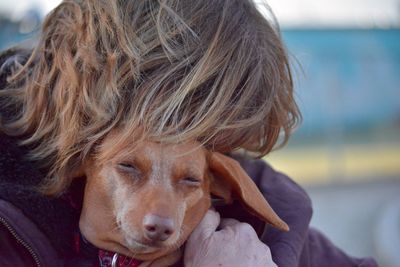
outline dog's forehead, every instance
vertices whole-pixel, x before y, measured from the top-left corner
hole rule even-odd
[[[137,147],[138,151],[142,151],[148,157],[153,160],[161,159],[165,161],[186,161],[195,162],[199,164],[205,164],[206,160],[206,154],[205,150],[199,143],[195,142],[186,143],[182,144],[162,144],[154,142],[144,142]]]
[[[190,162],[194,163],[198,166],[206,166],[206,160],[207,151],[200,142],[194,141],[176,144],[172,143],[161,143],[146,139],[140,141],[126,142],[116,152],[115,156],[118,158],[120,157],[135,158],[140,161],[144,157],[145,160],[150,160],[154,163],[161,160],[164,162],[178,163],[179,162]],[[109,148],[115,149],[114,142],[118,139],[120,132],[116,131],[107,137],[102,148],[102,153],[106,153]]]

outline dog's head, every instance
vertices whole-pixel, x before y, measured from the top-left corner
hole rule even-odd
[[[101,161],[96,160],[107,148],[107,144],[116,136],[112,135],[104,139],[102,148],[98,151],[97,155],[89,159],[84,165],[84,172],[87,178],[82,211],[80,219],[80,229],[85,238],[98,247],[133,257],[143,260],[152,260],[172,252],[180,247],[203,217],[211,205],[211,195],[215,195],[229,202],[236,197],[240,199],[250,212],[267,222],[278,228],[287,230],[287,226],[273,211],[255,185],[236,161],[220,153],[208,151],[197,142],[175,145],[165,145],[149,141],[144,141],[134,146],[133,153],[125,153],[127,149],[132,149],[127,146],[109,160]]]

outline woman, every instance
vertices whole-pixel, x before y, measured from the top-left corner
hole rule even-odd
[[[1,55],[1,144],[0,232],[4,237],[0,242],[0,263],[4,266],[99,266],[96,249],[74,239],[76,235],[84,180],[78,178],[76,171],[89,155],[95,152],[105,136],[113,129],[122,129],[127,139],[137,133],[139,127],[143,136],[156,142],[177,143],[195,139],[211,150],[227,153],[243,150],[254,156],[265,156],[276,146],[280,132],[285,144],[300,115],[293,98],[293,85],[286,53],[277,29],[259,13],[253,2],[245,0],[189,0],[139,1],[78,0],[65,1],[50,13],[44,22],[39,41],[32,49],[10,49]],[[271,205],[292,229],[287,234],[271,228],[257,238],[255,230],[236,220],[225,220],[220,224],[218,213],[210,211],[189,238],[183,259],[185,266],[329,266],[377,266],[372,259],[359,260],[350,258],[336,248],[320,234],[308,227],[311,216],[311,204],[305,192],[287,177],[274,171],[263,162],[241,158],[242,165],[268,198]]]

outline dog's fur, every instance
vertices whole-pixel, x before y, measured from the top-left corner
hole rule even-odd
[[[144,141],[137,144],[126,144],[125,148],[111,159],[98,162],[112,140],[119,137],[117,131],[104,139],[102,146],[98,152],[83,165],[83,171],[87,179],[83,207],[80,220],[80,229],[85,238],[98,247],[146,261],[152,261],[159,258],[157,265],[164,266],[178,260],[180,255],[179,249],[202,218],[211,205],[210,194],[224,198],[229,203],[233,197],[239,197],[250,211],[265,221],[283,230],[288,230],[287,225],[275,214],[249,177],[235,160],[216,152],[210,152],[196,142],[181,144],[162,144],[150,141]],[[145,231],[145,217],[154,215],[172,222],[172,234],[165,240],[153,240],[146,237]],[[134,152],[126,154],[126,149]]]

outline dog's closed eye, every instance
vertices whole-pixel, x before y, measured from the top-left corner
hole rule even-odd
[[[189,176],[187,177],[186,177],[180,180],[180,184],[181,183],[189,186],[196,187],[200,186],[202,182],[201,180],[190,176]]]
[[[140,171],[138,167],[137,167],[132,163],[124,162],[120,162],[122,163],[118,163],[117,166],[118,170],[123,171],[121,172],[133,175],[139,175],[140,173]]]

